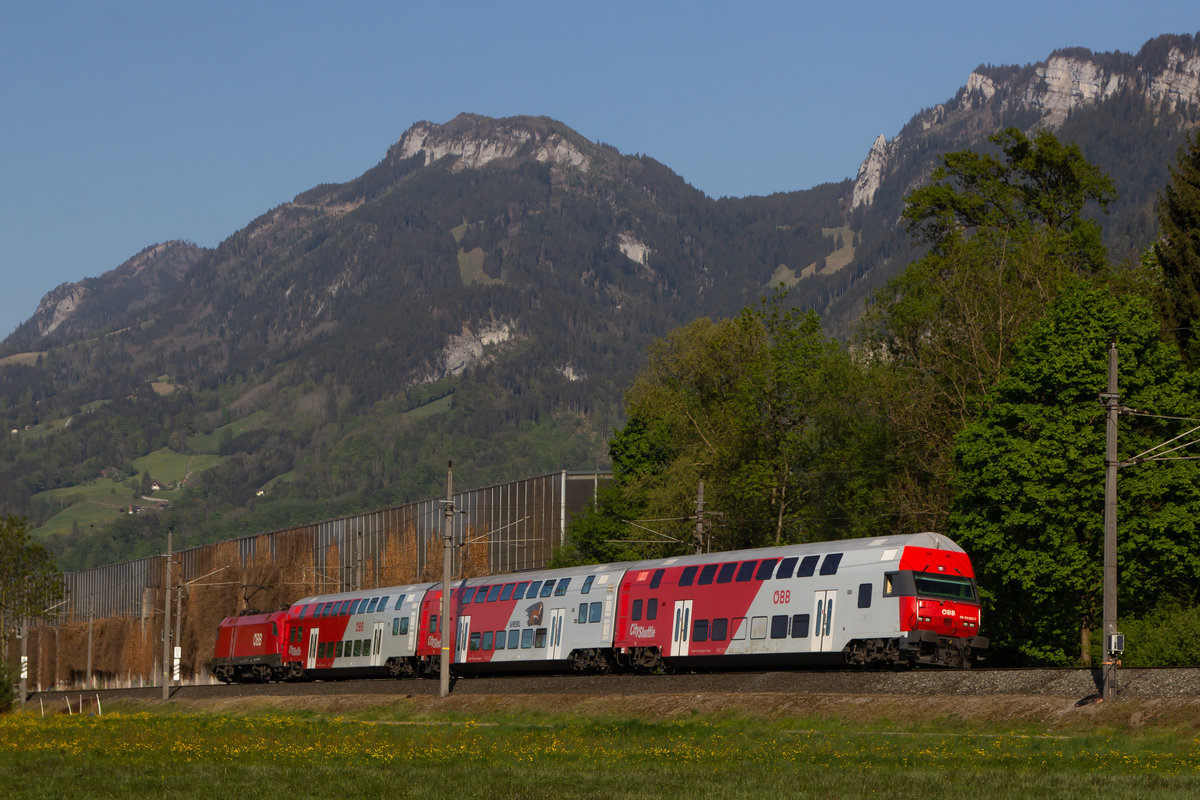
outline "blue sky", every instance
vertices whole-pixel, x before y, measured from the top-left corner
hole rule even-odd
[[[349,181],[370,167],[416,121],[444,122],[464,111],[499,117],[525,114],[555,117],[590,139],[656,158],[712,197],[770,194],[852,177],[877,134],[893,137],[916,111],[949,99],[979,64],[1033,64],[1062,46],[1134,52],[1156,34],[1200,32],[1200,9],[1195,0],[971,3],[641,2],[411,2],[281,3],[68,2],[3,0],[0,19],[0,339],[33,314],[42,296],[60,283],[100,275],[152,243],[179,238],[212,247],[260,214],[318,183]]]

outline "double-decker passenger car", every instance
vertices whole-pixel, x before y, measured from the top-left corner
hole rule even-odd
[[[980,612],[972,568],[965,552],[943,534],[917,534],[777,547],[639,562],[629,566],[621,585],[615,651],[619,660],[650,669],[662,664],[680,667],[815,665],[883,663],[913,663],[965,666],[980,657],[988,642],[979,635]]]

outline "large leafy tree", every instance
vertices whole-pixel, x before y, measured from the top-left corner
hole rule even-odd
[[[843,346],[824,337],[816,315],[786,309],[781,295],[728,320],[699,319],[652,345],[647,364],[627,394],[628,422],[610,444],[617,484],[595,512],[574,525],[564,558],[586,560],[692,551],[697,545],[695,516],[698,486],[703,482],[708,533],[699,546],[718,550],[880,533],[878,488],[889,466],[885,456],[887,435],[866,385],[867,377]]]
[[[1148,300],[1138,296],[1119,297],[1080,280],[1065,289],[1015,349],[1012,363],[983,404],[979,416],[956,437],[956,492],[948,531],[973,557],[986,607],[987,629],[1000,662],[1073,664],[1090,660],[1092,632],[1099,627],[1102,605],[1102,568],[1105,414],[1097,398],[1107,385],[1107,351],[1115,336],[1119,355],[1119,383],[1122,405],[1157,414],[1188,418],[1200,415],[1200,382],[1184,368],[1174,347],[1162,340]],[[1167,597],[1194,603],[1200,581],[1200,468],[1194,460],[1146,463],[1121,470],[1119,485],[1119,600],[1123,616],[1143,615]],[[1140,415],[1121,417],[1120,458],[1128,459],[1184,431],[1190,424]]]
[[[63,586],[61,575],[47,550],[30,538],[28,524],[24,519],[9,515],[0,519],[0,642],[6,642],[10,629],[20,624],[23,619],[40,616],[63,596]]]
[[[1163,316],[1179,345],[1185,359],[1192,367],[1200,366],[1200,131],[1196,131],[1180,151],[1177,164],[1170,169],[1170,180],[1158,201],[1159,240],[1154,244],[1154,254],[1162,272],[1163,284],[1160,302]]]
[[[952,437],[970,418],[973,401],[985,395],[1010,362],[1014,345],[1043,314],[1065,281],[1075,275],[1093,276],[1105,272],[1106,264],[1098,226],[1083,214],[1090,201],[1104,207],[1114,196],[1112,183],[1084,159],[1076,146],[1061,144],[1050,131],[1039,131],[1030,138],[1013,128],[990,137],[998,152],[963,151],[947,154],[927,185],[910,192],[904,216],[916,240],[928,250],[880,292],[863,320],[864,346],[892,367],[886,406],[897,434],[903,468],[894,479],[901,512],[930,526],[940,525],[947,507]]]

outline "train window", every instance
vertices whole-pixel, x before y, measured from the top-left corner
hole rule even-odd
[[[796,565],[798,561],[798,557],[787,557],[782,560],[775,575],[776,579],[786,579],[792,577]]]
[[[488,590],[486,600],[488,602],[495,602],[503,588],[501,584],[494,584]]]
[[[710,564],[704,566],[701,570],[699,578],[697,582],[700,585],[706,585],[711,584],[719,565],[714,564]]]
[[[438,629],[438,618],[436,614],[431,614],[429,618],[428,627],[428,633],[436,633]]]
[[[581,589],[581,594],[588,594],[596,576],[594,575],[590,575],[585,578],[583,585]]]
[[[524,598],[525,590],[529,585],[529,581],[522,581],[517,584],[514,591],[513,598],[518,600]]]
[[[377,610],[381,612],[385,611],[389,600],[391,596],[385,595],[380,598],[377,608]]]
[[[750,636],[751,639],[765,639],[767,632],[767,624],[768,620],[766,616],[751,617]]]
[[[868,608],[871,606],[872,592],[872,583],[863,583],[859,585],[858,598],[858,608]]]
[[[505,649],[506,635],[505,631],[502,630],[495,633],[495,649],[500,650]]]
[[[746,637],[746,631],[747,629],[745,617],[740,617],[736,618],[732,618],[731,622],[733,630],[732,640],[744,640]]]
[[[400,635],[407,635],[409,628],[409,623],[410,621],[408,617],[405,617],[400,619],[400,627],[399,631]]]
[[[547,628],[539,628],[535,630],[534,645],[535,648],[543,648],[546,646],[547,632]],[[522,641],[522,645],[524,648],[524,644]]]
[[[637,599],[632,602],[631,617],[632,621],[638,621],[642,619],[643,600]]]
[[[588,623],[596,623],[601,621],[602,615],[602,602],[592,602],[589,606]]]
[[[717,582],[722,584],[731,582],[738,567],[737,562],[728,562],[721,565],[717,576]]]
[[[819,574],[823,576],[827,576],[836,574],[839,565],[842,558],[843,553],[832,553],[826,555],[821,564]]]
[[[736,578],[737,582],[745,582],[750,580],[754,577],[755,569],[758,564],[758,561],[749,561],[741,563],[738,567]]]
[[[405,599],[406,595],[402,593],[399,596],[395,605],[394,610],[400,610],[402,606]]]
[[[774,615],[771,617],[770,632],[770,638],[775,639],[787,638],[788,628],[789,619],[787,615]]]
[[[586,623],[588,614],[588,604],[586,602],[579,604],[577,622],[582,623]]]
[[[554,592],[554,596],[564,596],[568,589],[571,579],[572,578],[564,578],[559,581]]]
[[[792,616],[792,638],[807,638],[809,634],[810,614],[798,614]]]
[[[534,629],[528,628],[522,631],[520,643],[520,647],[523,649],[530,649],[533,645]]]
[[[470,635],[469,644],[469,650],[474,651],[480,650],[481,646],[481,634],[477,632]]]
[[[345,614],[346,612],[349,601],[340,601],[334,604],[334,609],[331,615],[334,616],[340,616]]]
[[[692,642],[703,642],[708,641],[709,631],[709,621],[697,619],[693,620],[692,637]]]
[[[753,576],[756,580],[763,581],[771,578],[778,559],[770,558],[772,559],[764,559],[758,563],[757,573]],[[738,580],[741,580],[740,574]]]
[[[646,620],[655,620],[657,616],[658,601],[654,597],[648,600],[646,607]]]
[[[658,589],[660,585],[666,569],[659,569],[654,572],[650,582],[650,589]]]
[[[525,598],[532,598],[536,597],[541,585],[541,581],[532,581],[525,593]]]
[[[487,631],[482,634],[480,646],[483,650],[493,650],[493,632]]]
[[[508,649],[517,649],[519,646],[519,639],[521,632],[516,629],[508,630]]]
[[[511,599],[515,585],[516,584],[505,584],[500,596],[500,601],[507,601]]]
[[[378,598],[371,598],[366,609],[365,613],[371,613],[375,611],[378,604]]]
[[[684,568],[680,576],[678,585],[681,587],[689,586],[693,584],[695,576],[699,568],[696,566],[689,566]]]
[[[357,599],[353,601],[350,612],[351,615],[357,614],[361,609],[362,605],[364,605],[365,601],[361,599]]]
[[[718,618],[712,620],[710,631],[712,641],[725,641],[727,637],[728,624],[728,620],[724,618]]]
[[[549,597],[553,590],[555,582],[554,578],[544,582],[540,592],[540,597]]]
[[[464,589],[461,594],[461,602],[464,604],[469,604],[472,602],[476,590],[473,587]]]
[[[339,658],[342,657],[343,641],[339,641],[335,643],[335,658]],[[347,641],[347,647],[349,644]]]
[[[800,562],[799,567],[796,573],[796,578],[809,577],[813,575],[820,557],[816,555],[810,555],[804,557]]]
[[[362,640],[353,640],[353,657],[359,657],[363,654],[362,651]]]
[[[392,635],[395,636],[399,635],[400,618],[396,616],[393,620],[392,631]]]

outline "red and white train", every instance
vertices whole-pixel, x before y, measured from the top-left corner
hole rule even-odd
[[[456,674],[549,671],[605,673],[611,670],[702,669],[886,664],[966,667],[981,659],[989,641],[979,634],[981,616],[973,569],[965,551],[943,534],[921,533],[538,571],[460,580],[451,585],[452,670]],[[212,672],[224,682],[371,676],[415,677],[439,673],[444,622],[441,615],[442,583],[427,583],[307,597],[278,612],[225,618],[219,627]]]

